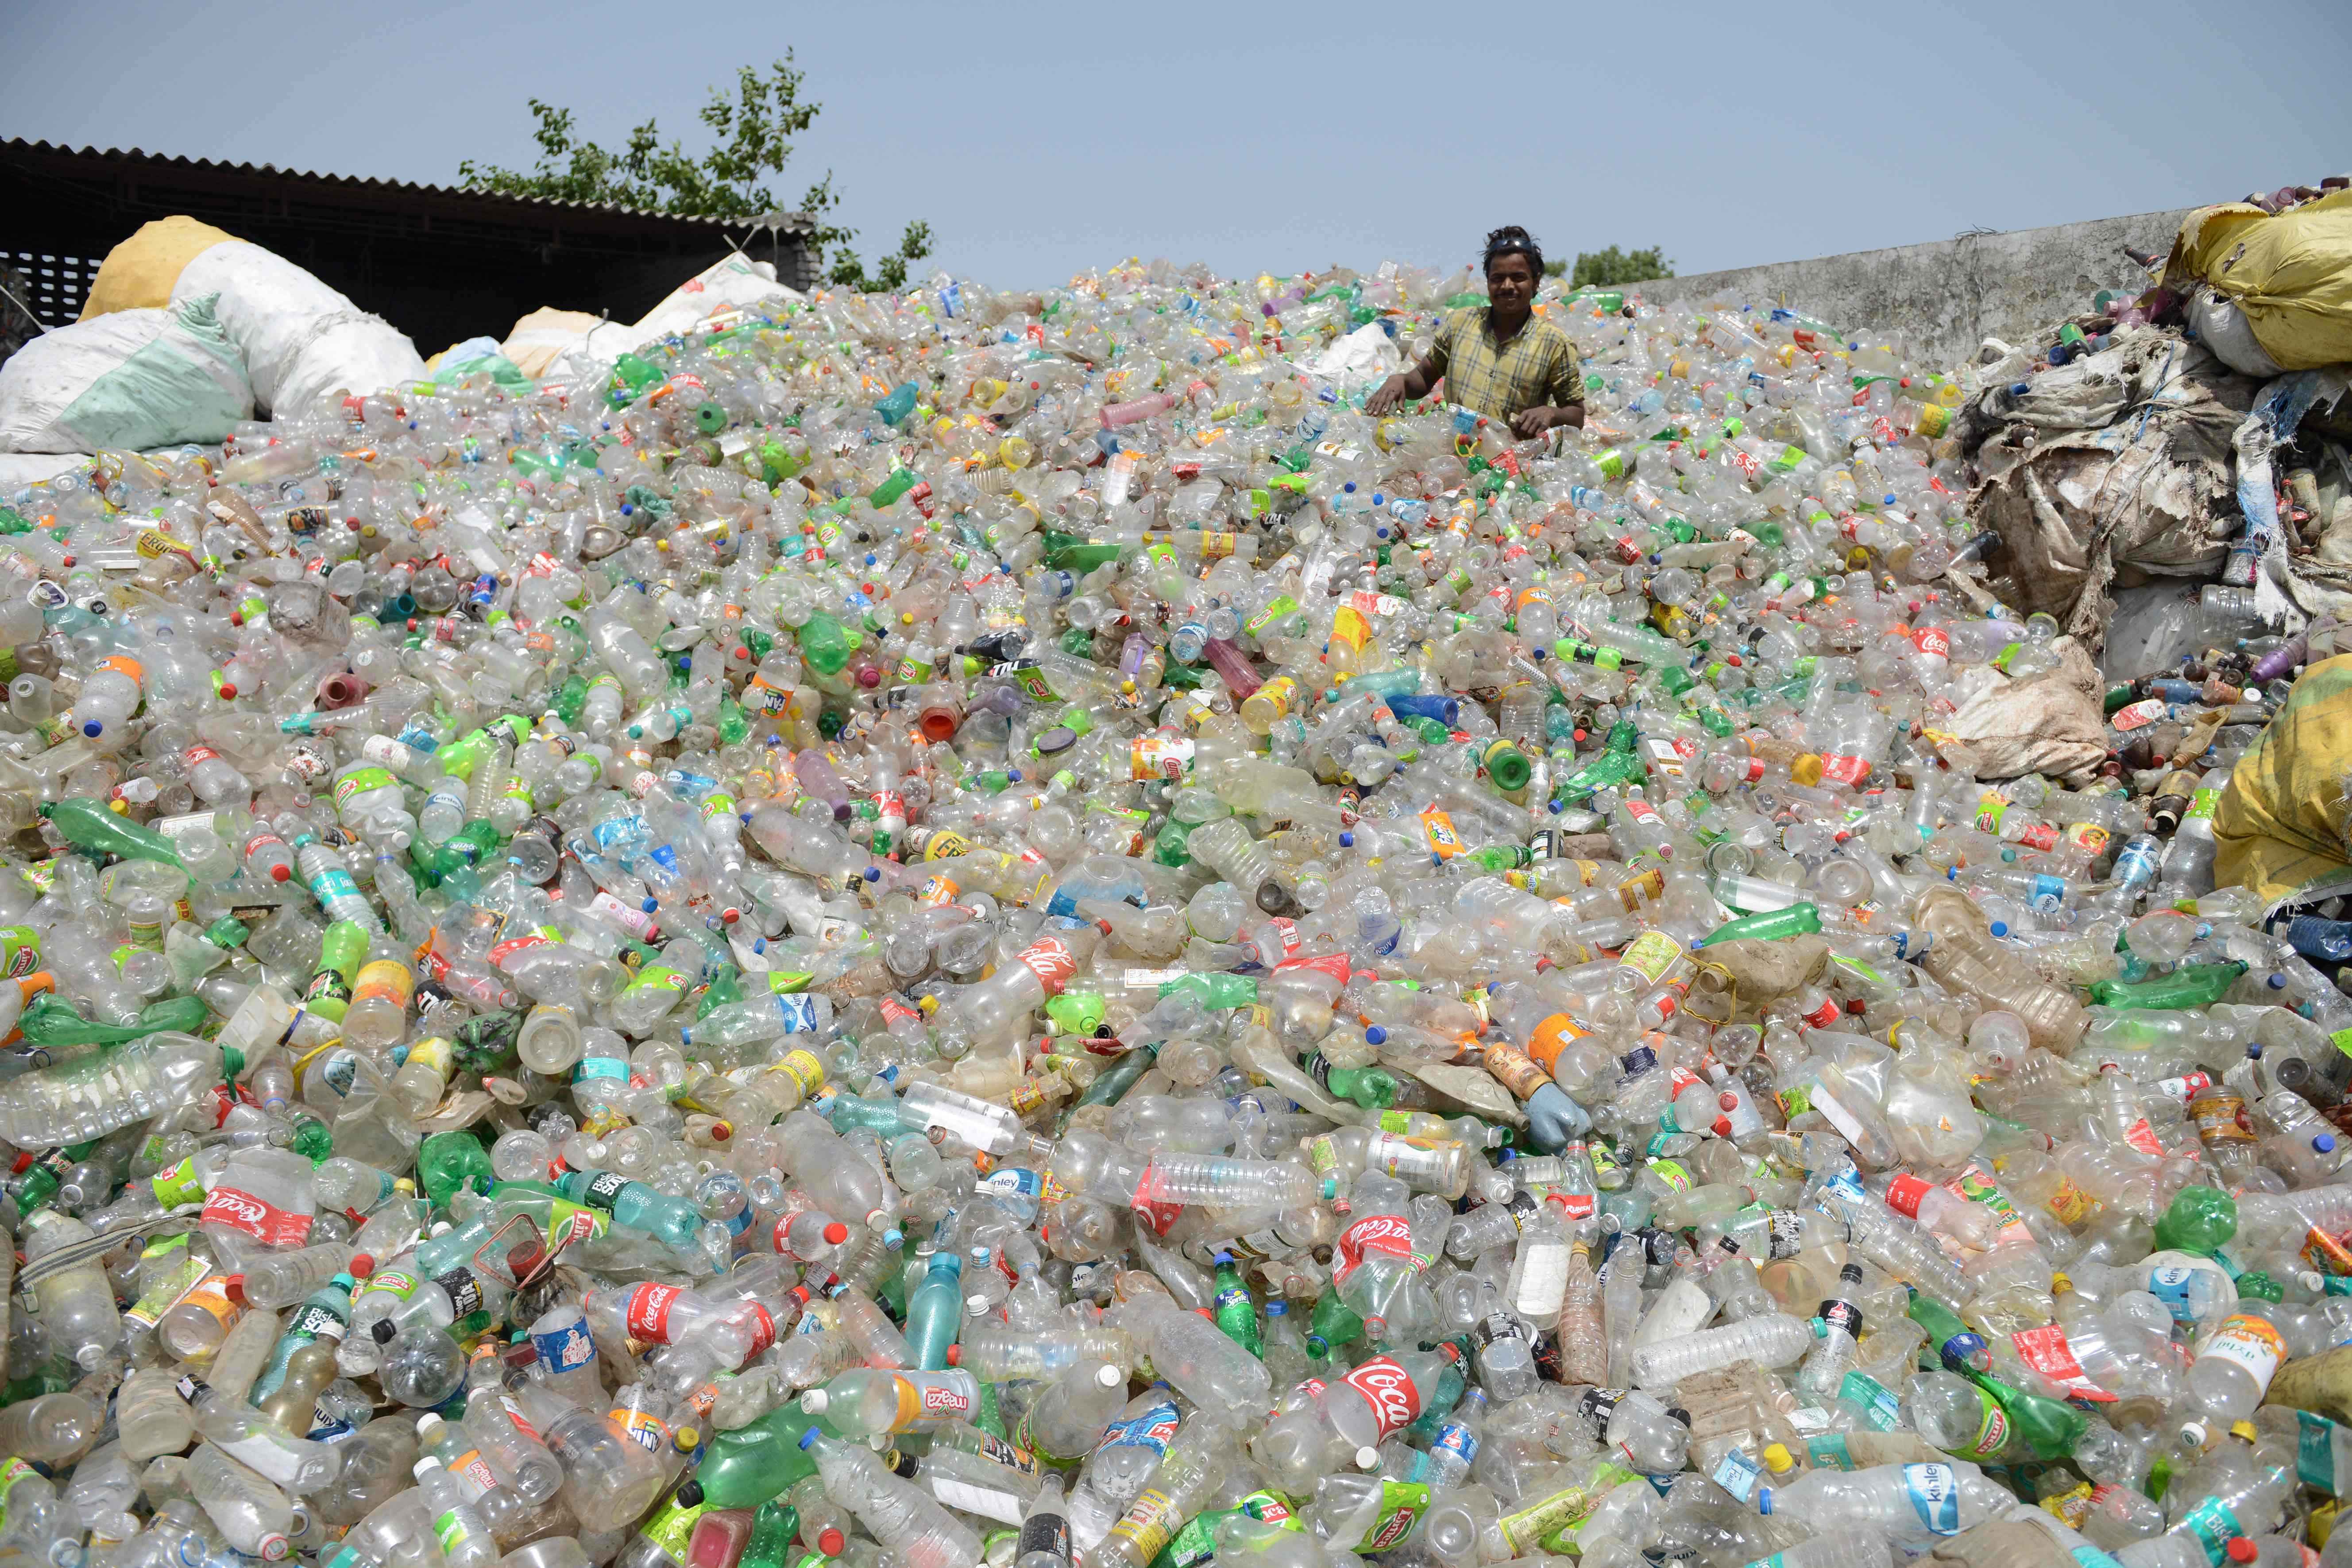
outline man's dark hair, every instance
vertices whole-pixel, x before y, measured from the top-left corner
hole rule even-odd
[[[1539,282],[1544,275],[1544,258],[1539,244],[1522,226],[1505,226],[1490,232],[1486,237],[1481,275],[1490,274],[1496,260],[1504,256],[1517,254],[1527,258],[1533,274]]]

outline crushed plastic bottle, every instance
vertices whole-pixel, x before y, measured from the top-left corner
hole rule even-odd
[[[0,783],[16,832],[0,880],[0,1114],[16,1318],[0,1351],[0,1563],[111,1568],[299,1557],[318,1568],[798,1568],[819,1560],[954,1567],[1706,1563],[1709,1568],[1879,1568],[1949,1541],[2138,1568],[2303,1567],[2352,1470],[2352,1030],[2343,924],[2214,887],[2215,806],[2302,654],[2273,638],[2109,692],[2113,767],[2093,778],[1985,777],[1955,715],[2066,657],[2053,625],[1983,599],[1949,376],[1789,310],[1546,289],[1585,367],[1583,426],[1536,438],[1442,402],[1367,416],[1362,364],[1421,346],[1476,281],[1409,268],[1235,281],[1154,262],[1024,296],[940,275],[907,293],[740,307],[624,358],[607,383],[397,386],[243,427],[221,453],[110,454],[0,510],[15,682],[0,719]]]

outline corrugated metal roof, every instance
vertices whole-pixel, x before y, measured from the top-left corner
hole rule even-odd
[[[14,151],[116,161],[138,161],[194,170],[304,180],[347,190],[499,202],[522,206],[643,216],[672,222],[730,228],[758,227],[750,219],[673,214],[612,204],[518,195],[489,190],[278,168],[275,165],[222,162],[129,149],[96,149],[10,137],[0,141],[0,156]],[[806,214],[792,213],[785,232],[804,232],[814,226]]]

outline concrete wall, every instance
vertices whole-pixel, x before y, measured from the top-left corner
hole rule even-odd
[[[2098,289],[2140,287],[2144,278],[2123,253],[2125,247],[2164,254],[2189,208],[1753,267],[1625,286],[1654,303],[1736,298],[1752,305],[1784,304],[1846,331],[1876,329],[1908,342],[1915,356],[1928,367],[1949,368],[1971,361],[1981,340],[1994,336],[2014,343],[2089,307]]]

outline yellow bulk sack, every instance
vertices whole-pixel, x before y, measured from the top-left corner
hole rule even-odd
[[[2343,655],[2309,666],[2253,748],[2239,760],[2214,811],[2216,887],[2245,886],[2273,905],[2292,898],[2312,899],[2352,890],[2352,847],[2346,845],[2346,775],[2352,771],[2352,655]]]
[[[2283,370],[2294,371],[2352,362],[2352,191],[2345,189],[2273,216],[2248,204],[2229,204],[2200,209],[2184,221],[2167,263],[2165,279],[2177,286],[2200,279],[2238,305],[2259,342]]]
[[[85,321],[127,309],[163,309],[172,302],[173,288],[184,266],[202,252],[236,237],[183,215],[149,222],[108,253],[91,283],[79,320]]]

